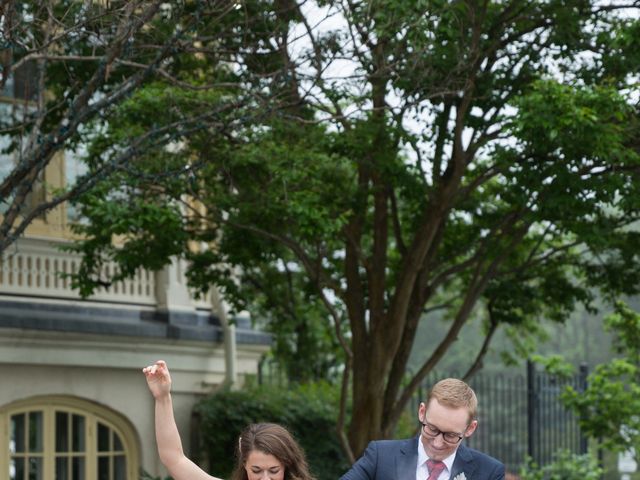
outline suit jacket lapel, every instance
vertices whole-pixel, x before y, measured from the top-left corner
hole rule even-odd
[[[454,480],[457,475],[464,473],[466,480],[471,480],[476,467],[477,467],[469,450],[465,445],[460,445],[457,451],[450,476],[450,480]]]
[[[418,451],[417,453],[418,441],[418,437],[405,440],[401,445],[399,449],[400,453],[396,458],[396,479],[403,480],[409,479],[411,480],[415,479],[417,465]]]

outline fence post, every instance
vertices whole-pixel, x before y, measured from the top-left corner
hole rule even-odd
[[[257,374],[257,381],[258,385],[263,385],[265,380],[264,375],[263,369],[265,368],[265,364],[267,359],[265,355],[263,355],[260,359],[258,363]]]
[[[579,367],[579,389],[580,393],[584,392],[587,387],[587,383],[588,367],[586,363],[581,363]],[[579,426],[580,440],[580,444],[579,446],[581,454],[586,454],[588,450],[588,440],[582,431],[582,430]]]
[[[527,360],[527,428],[528,432],[527,439],[527,454],[530,458],[535,460],[535,426],[536,404],[535,377],[535,365],[529,360]]]

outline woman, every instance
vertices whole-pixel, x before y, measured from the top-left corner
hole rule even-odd
[[[287,430],[279,425],[268,423],[251,424],[244,430],[239,439],[236,455],[237,461],[231,480],[315,480],[309,472],[307,463],[303,451]],[[174,418],[171,394],[171,377],[165,361],[160,360],[143,369],[150,390],[155,400],[155,424],[157,445],[160,459],[175,480],[221,480],[209,475],[184,455],[178,430]]]

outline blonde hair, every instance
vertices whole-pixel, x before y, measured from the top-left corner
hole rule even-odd
[[[469,421],[474,421],[477,417],[477,398],[472,388],[462,380],[451,378],[447,378],[437,382],[430,390],[427,400],[427,406],[431,399],[436,399],[442,405],[451,408],[466,408],[469,413]]]

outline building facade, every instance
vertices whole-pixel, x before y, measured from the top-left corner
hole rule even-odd
[[[133,279],[114,285],[85,300],[81,300],[62,273],[74,272],[80,258],[59,248],[70,241],[67,206],[62,205],[34,222],[23,237],[6,251],[0,261],[0,444],[0,479],[21,480],[131,480],[141,478],[141,471],[162,479],[166,474],[156,454],[153,401],[140,369],[158,359],[166,359],[172,371],[175,413],[187,455],[195,456],[191,448],[193,405],[226,382],[242,383],[246,377],[257,373],[258,363],[269,347],[270,337],[252,329],[247,315],[228,323],[223,301],[214,293],[208,298],[196,300],[186,286],[181,262],[175,262],[159,272],[140,271]],[[68,167],[61,156],[45,170],[45,183],[62,184]]]

